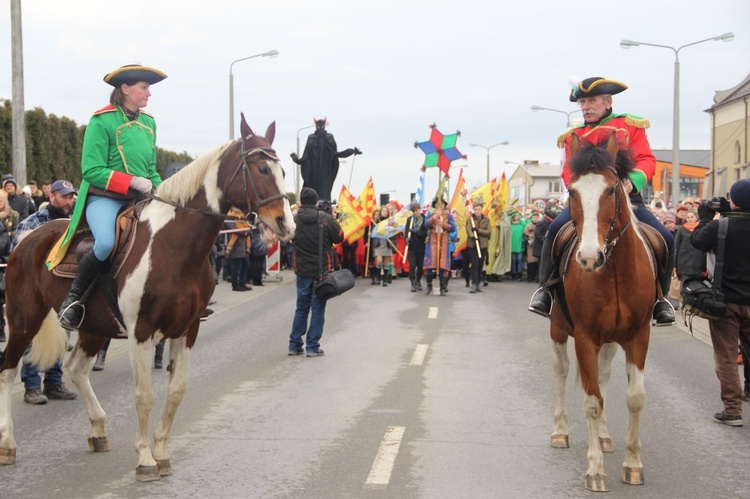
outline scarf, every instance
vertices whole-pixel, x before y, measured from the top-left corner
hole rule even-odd
[[[692,233],[696,226],[697,227],[699,225],[699,221],[695,221],[697,222],[689,223],[683,223],[682,226],[690,232]]]

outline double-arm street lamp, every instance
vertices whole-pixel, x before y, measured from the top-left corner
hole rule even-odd
[[[235,63],[258,57],[277,57],[280,53],[275,49],[263,53],[241,58],[231,62],[229,69],[229,136],[230,140],[234,140],[234,103],[233,80],[232,68]]]
[[[497,146],[504,145],[508,145],[510,141],[505,141],[501,142],[488,147],[479,144],[469,143],[470,147],[478,147],[486,149],[487,153],[486,158],[486,182],[490,182],[490,150]]]
[[[672,163],[672,184],[671,191],[668,201],[675,207],[679,199],[680,187],[680,173],[679,169],[680,165],[679,154],[679,79],[680,75],[679,56],[679,51],[686,47],[710,41],[720,41],[729,42],[733,40],[734,36],[732,32],[728,32],[721,35],[701,40],[683,45],[677,48],[671,46],[641,42],[631,40],[623,39],[620,44],[621,48],[626,49],[642,45],[669,49],[673,51],[675,55],[674,74],[674,99],[673,122],[673,140]]]

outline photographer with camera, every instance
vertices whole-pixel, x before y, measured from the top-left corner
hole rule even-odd
[[[721,394],[724,410],[714,415],[715,422],[732,426],[742,426],[742,398],[743,392],[737,367],[738,343],[742,345],[743,351],[750,351],[750,260],[747,249],[750,238],[750,179],[742,179],[733,184],[730,191],[730,201],[724,198],[714,198],[698,206],[699,224],[693,231],[690,241],[694,247],[704,252],[717,250],[719,239],[719,221],[715,219],[716,212],[729,219],[724,252],[724,262],[721,287],[724,294],[727,307],[725,315],[717,321],[708,321],[714,353],[716,373],[720,383]]]
[[[322,336],[325,317],[326,301],[319,299],[314,291],[314,285],[321,275],[333,269],[335,255],[333,245],[343,241],[343,232],[336,218],[336,210],[327,202],[327,208],[330,213],[318,208],[318,193],[313,189],[306,187],[299,192],[301,205],[294,218],[296,225],[296,231],[292,241],[294,249],[294,270],[297,277],[296,282],[297,296],[296,309],[290,335],[288,355],[295,356],[305,353],[303,338],[306,334],[306,357],[316,357],[325,355],[319,343]],[[308,317],[311,311],[311,316],[308,328]],[[322,251],[320,240],[322,236]]]

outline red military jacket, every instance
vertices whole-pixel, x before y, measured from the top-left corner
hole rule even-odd
[[[572,175],[567,160],[570,156],[569,149],[572,134],[576,134],[580,138],[598,144],[608,137],[610,133],[615,132],[619,149],[629,149],[635,162],[634,170],[630,173],[629,177],[634,187],[634,192],[640,192],[646,184],[653,176],[655,172],[655,158],[651,150],[645,131],[651,125],[647,119],[627,114],[611,114],[596,125],[581,124],[566,132],[558,138],[558,148],[564,145],[566,161],[561,175],[566,187]]]

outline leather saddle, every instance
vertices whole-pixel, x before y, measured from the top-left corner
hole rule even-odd
[[[147,200],[132,201],[121,211],[116,220],[115,244],[112,252],[109,256],[109,274],[116,280],[122,266],[130,254],[136,238],[136,233],[135,229],[141,212]],[[77,273],[79,259],[94,244],[94,238],[89,229],[84,229],[76,231],[63,259],[52,271],[55,276],[73,279]]]
[[[564,283],[569,266],[573,260],[573,253],[579,242],[579,238],[572,221],[568,221],[559,231],[553,243],[551,261],[553,269],[550,279],[546,284],[559,301],[567,321],[573,326],[573,322],[567,305],[567,301],[565,296]],[[669,255],[666,243],[658,230],[644,223],[635,223],[632,228],[639,231],[645,240],[649,251],[649,259],[653,262],[656,273],[654,277],[655,281],[658,275],[666,270]],[[660,292],[661,288],[657,285],[657,291]]]

